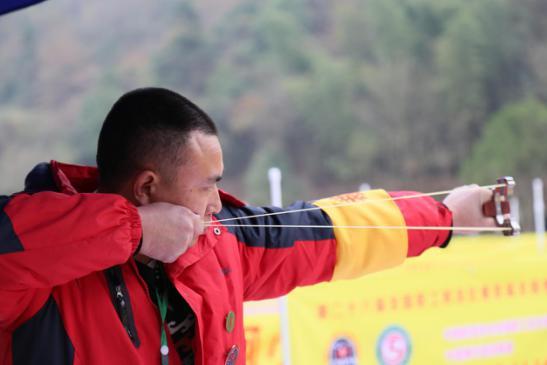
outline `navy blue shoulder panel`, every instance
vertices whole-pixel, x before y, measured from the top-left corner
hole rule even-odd
[[[68,336],[64,327],[58,307],[52,295],[40,310],[30,319],[14,331],[12,340],[13,365],[18,365],[22,364],[27,365],[56,364],[57,365],[73,364],[74,354],[74,347]]]
[[[308,202],[299,201],[286,208],[280,208],[271,206],[263,207],[254,207],[248,206],[240,207],[236,207],[228,205],[224,206],[221,212],[215,216],[218,220],[266,214],[293,210],[313,208],[303,212],[288,213],[261,217],[229,220],[229,221],[219,223],[227,227],[229,231],[236,235],[237,239],[241,242],[253,247],[278,248],[292,247],[295,241],[313,241],[334,238],[334,233],[332,228],[313,228],[271,227],[232,227],[229,225],[265,225],[276,226],[297,225],[328,226],[332,225],[331,221],[327,214],[320,209]]]
[[[24,248],[14,231],[12,222],[4,211],[4,207],[8,204],[10,197],[4,196],[0,196],[0,254],[5,254],[24,250]],[[43,191],[57,191],[56,185],[51,172],[49,163],[40,163],[33,168],[26,177],[24,193],[31,194]]]
[[[57,187],[53,178],[49,163],[44,162],[36,165],[27,175],[25,179],[25,193],[31,194],[43,191],[58,191]]]
[[[12,223],[8,215],[4,212],[4,208],[7,204],[9,202],[10,198],[6,196],[0,196],[0,254],[5,254],[14,252],[23,251],[24,249],[19,239],[15,233],[13,227]]]

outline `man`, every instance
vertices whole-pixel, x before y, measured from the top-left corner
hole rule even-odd
[[[165,89],[147,88],[128,92],[115,103],[105,120],[99,138],[97,158],[98,169],[51,162],[37,166],[27,177],[25,193],[2,199],[0,222],[0,359],[3,364],[194,364],[244,364],[245,352],[242,301],[270,298],[284,294],[296,287],[330,280],[351,278],[399,264],[407,257],[416,256],[428,248],[446,246],[450,238],[449,230],[375,229],[363,230],[341,228],[349,225],[408,226],[493,225],[493,220],[482,218],[481,203],[490,197],[490,192],[475,187],[456,191],[446,199],[446,206],[426,197],[410,199],[391,199],[407,193],[389,193],[379,190],[365,194],[357,193],[321,200],[314,203],[300,202],[286,209],[250,207],[216,188],[223,173],[222,152],[214,123],[201,109],[180,95]],[[327,228],[278,227],[287,225],[322,226]],[[172,217],[180,218],[180,227],[173,227]]]

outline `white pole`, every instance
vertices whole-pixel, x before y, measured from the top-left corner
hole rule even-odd
[[[536,178],[532,180],[533,196],[533,204],[534,220],[536,236],[537,240],[538,248],[543,249],[544,244],[545,230],[545,207],[543,193],[543,182],[541,178]]]
[[[270,185],[270,200],[272,205],[278,207],[282,207],[282,197],[281,182],[282,176],[281,171],[278,167],[273,167],[268,170],[268,177]]]
[[[371,185],[367,183],[361,183],[359,187],[359,191],[364,192],[362,191],[367,191],[371,190]]]
[[[519,197],[513,196],[510,198],[511,216],[511,220],[520,224],[520,202],[518,198]]]
[[[283,365],[291,365],[290,342],[290,329],[289,324],[288,301],[287,296],[283,296],[279,298],[280,324],[280,333]],[[268,175],[270,186],[270,193],[271,203],[273,206],[282,207],[282,193],[281,184],[282,176],[281,171],[278,167],[273,167],[268,170]]]

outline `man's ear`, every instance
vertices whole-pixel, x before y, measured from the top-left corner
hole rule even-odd
[[[136,175],[133,181],[132,192],[134,199],[141,205],[145,205],[153,202],[153,195],[157,192],[159,181],[159,177],[157,173],[151,170],[143,170]]]

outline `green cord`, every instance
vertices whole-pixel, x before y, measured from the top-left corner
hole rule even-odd
[[[161,365],[168,365],[168,358],[169,350],[167,342],[167,337],[165,329],[165,321],[167,312],[168,302],[167,290],[163,290],[163,295],[160,296],[158,291],[156,288],[156,296],[161,319],[161,344],[160,348],[161,360]]]

